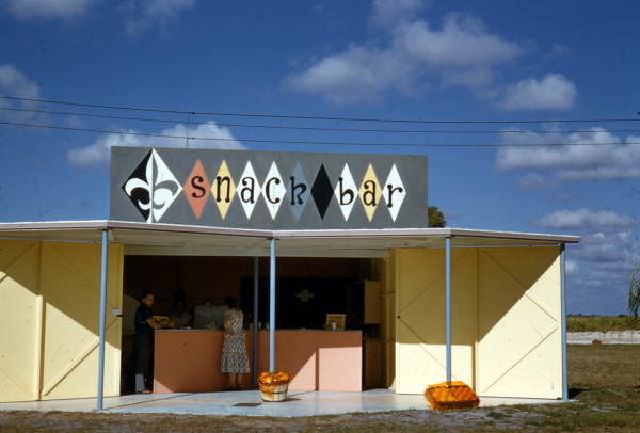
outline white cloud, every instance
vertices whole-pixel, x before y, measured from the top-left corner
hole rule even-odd
[[[560,210],[546,215],[538,221],[539,225],[547,228],[566,229],[603,228],[626,228],[630,227],[636,223],[633,218],[608,210],[595,210],[582,208],[574,210]]]
[[[393,50],[369,48],[358,46],[353,46],[346,51],[323,59],[307,69],[304,73],[291,77],[289,81],[292,87],[303,92],[322,95],[329,100],[340,103],[364,101],[370,101],[378,99],[387,91],[392,89],[404,93],[409,93],[414,87],[416,79],[415,66],[404,61],[403,57],[398,57]]]
[[[369,101],[382,97],[386,92],[395,91],[405,95],[415,95],[433,77],[450,84],[463,86],[474,91],[486,91],[493,83],[493,67],[514,60],[522,51],[519,46],[486,29],[479,19],[457,14],[448,14],[440,28],[434,28],[427,20],[416,17],[423,2],[408,0],[399,1],[379,0],[374,2],[370,19],[382,32],[382,45],[373,39],[364,44],[353,44],[345,50],[325,57],[313,63],[304,70],[289,77],[288,84],[298,91],[319,95],[333,102],[346,102]]]
[[[568,291],[569,311],[576,312],[598,314],[620,314],[626,312],[626,297],[630,273],[634,269],[640,266],[640,255],[638,247],[638,236],[628,229],[609,230],[591,229],[584,229],[579,245],[570,247],[568,254],[578,271],[570,274],[569,259],[567,263],[568,285]]]
[[[540,80],[533,78],[528,78],[509,85],[505,90],[503,95],[498,103],[499,108],[507,111],[528,110],[567,110],[573,107],[577,96],[576,88],[573,82],[569,80],[561,74],[547,74]]]
[[[38,96],[39,92],[37,84],[29,79],[14,66],[10,64],[5,64],[0,66],[0,91],[4,94],[16,96],[20,96],[34,98]]]
[[[73,18],[83,15],[94,0],[7,0],[5,6],[6,10],[17,18],[25,20],[35,18]]]
[[[180,14],[194,6],[195,0],[129,0],[124,9],[126,17],[125,24],[125,32],[132,36],[141,34],[153,26],[164,26],[178,18]]]
[[[496,166],[502,170],[530,170],[552,172],[557,179],[565,180],[572,179],[604,179],[640,177],[640,136],[631,135],[624,139],[612,134],[604,128],[596,127],[583,132],[565,133],[558,129],[548,131],[544,133],[525,130],[501,133],[501,142],[512,146],[500,148],[496,155]],[[541,146],[529,146],[533,144]]]
[[[565,263],[565,267],[567,275],[572,275],[577,274],[579,270],[579,266],[578,261],[569,259],[567,259]]]
[[[627,228],[620,230],[607,231],[599,230],[583,235],[581,248],[575,253],[577,258],[587,261],[595,263],[598,269],[606,269],[610,270],[619,269],[630,269],[640,264],[640,255],[633,246],[633,240],[631,233]]]
[[[400,23],[404,23],[412,21],[424,6],[422,0],[374,0],[372,4],[372,10],[370,20],[373,24],[384,28],[388,28],[392,29]]]
[[[40,94],[38,85],[21,72],[14,66],[10,64],[0,65],[0,95],[33,98],[38,98]],[[12,121],[21,121],[32,120],[37,117],[34,113],[0,110],[0,118]],[[14,101],[6,99],[0,99],[0,108],[34,109],[38,104],[34,101]]]
[[[553,179],[538,173],[527,173],[526,175],[517,180],[517,184],[520,189],[526,191],[531,191],[545,189],[555,185],[555,180]]]
[[[192,8],[196,0],[125,0],[120,7],[125,16],[125,33],[132,35],[139,35],[154,26],[164,26],[177,19],[181,13]],[[0,6],[16,18],[23,20],[42,18],[49,18],[68,19],[77,18],[85,14],[92,5],[96,4],[98,0],[5,0],[5,4]]]
[[[83,166],[95,165],[109,160],[111,146],[139,146],[186,147],[186,140],[182,138],[165,138],[136,135],[134,129],[120,133],[111,133],[102,136],[87,146],[70,149],[67,154],[68,161],[73,164]],[[243,148],[242,144],[236,140],[227,128],[217,126],[214,122],[208,122],[188,129],[189,137],[216,139],[221,141],[193,139],[189,141],[189,148],[215,148],[238,149]],[[187,130],[185,125],[178,124],[173,127],[157,132],[156,135],[165,135],[181,137],[185,137]]]
[[[432,29],[427,21],[419,20],[400,26],[396,31],[396,38],[395,43],[414,60],[425,66],[440,67],[476,67],[493,65],[513,60],[520,52],[520,48],[516,45],[485,29],[481,21],[475,18],[453,14],[444,19],[442,30]]]
[[[626,297],[630,273],[634,269],[640,266],[640,250],[638,246],[638,237],[633,220],[628,216],[613,211],[583,210],[562,211],[550,214],[543,218],[549,220],[549,227],[564,230],[570,229],[580,235],[580,243],[567,246],[566,272],[568,312],[572,313],[595,314],[621,314],[626,312]]]

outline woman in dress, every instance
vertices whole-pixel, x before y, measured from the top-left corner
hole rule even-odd
[[[225,333],[221,361],[221,372],[229,374],[229,384],[228,389],[240,389],[242,374],[250,372],[249,362],[246,351],[245,336],[243,329],[243,314],[241,310],[237,308],[237,304],[235,299],[227,299],[225,302],[227,308],[224,314],[224,327]]]

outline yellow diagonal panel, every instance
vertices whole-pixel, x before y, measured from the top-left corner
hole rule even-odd
[[[213,181],[211,191],[219,211],[222,219],[224,220],[229,209],[235,197],[236,189],[236,185],[225,160],[223,160],[220,166],[216,176]]]
[[[361,185],[359,192],[360,199],[363,205],[368,220],[371,221],[380,201],[382,193],[380,182],[371,164],[369,164]]]
[[[0,244],[0,402],[32,400],[37,398],[36,360],[38,355],[37,346],[38,306],[38,266],[39,248],[36,242],[2,240]]]
[[[397,299],[396,338],[396,391],[403,394],[421,394],[428,385],[445,380],[445,331],[444,308],[445,304],[444,255],[442,250],[407,250],[396,251],[396,295]],[[476,256],[472,249],[454,250],[452,263],[454,275],[452,293],[453,338],[452,359],[453,378],[473,385],[473,353],[475,341],[475,325],[474,308]]]
[[[78,398],[95,396],[95,379],[97,372],[97,354],[98,324],[96,319],[99,306],[100,248],[93,244],[45,243],[43,247],[41,279],[45,303],[45,320],[42,383],[42,399]],[[122,326],[120,319],[108,314],[105,377],[105,395],[119,395]],[[123,246],[115,243],[110,245],[109,264],[108,313],[113,308],[122,308],[122,272]]]
[[[559,272],[557,247],[533,247],[529,248],[508,248],[480,249],[479,259],[478,350],[477,372],[478,376],[478,393],[485,396],[555,398],[561,395],[561,375],[559,311]]]

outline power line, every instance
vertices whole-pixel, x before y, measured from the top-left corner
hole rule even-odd
[[[290,119],[323,120],[358,122],[418,124],[529,124],[570,123],[601,123],[624,122],[640,122],[640,118],[601,118],[579,119],[535,119],[508,121],[504,120],[429,120],[407,119],[377,118],[332,116],[289,114],[255,113],[200,111],[190,111],[170,109],[148,108],[136,106],[123,106],[92,104],[52,99],[34,98],[0,95],[0,99],[46,103],[88,108],[162,113],[169,114],[181,114],[240,117],[253,117]]]
[[[532,133],[542,134],[563,133],[591,133],[594,129],[554,130],[535,130],[513,129],[485,130],[453,129],[383,129],[328,127],[310,127],[279,125],[237,123],[215,122],[216,126],[246,128],[313,131],[338,132],[396,133],[426,133],[469,134],[484,134],[517,133],[521,134]],[[5,111],[73,116],[106,119],[140,121],[145,122],[169,124],[174,125],[185,121],[175,119],[162,119],[158,118],[90,113],[52,110],[28,109],[13,107],[0,107],[0,111]],[[640,129],[606,129],[610,132],[640,133]],[[189,126],[199,126],[208,125],[208,122],[189,122]]]
[[[403,143],[349,142],[294,140],[255,139],[251,138],[237,139],[231,139],[208,137],[189,137],[190,142],[196,140],[222,142],[239,142],[304,145],[361,146],[417,147],[465,148],[484,148],[517,147],[580,146],[594,146],[617,145],[624,144],[639,145],[640,142],[624,142],[570,143],[526,143],[522,144],[498,143],[459,143],[455,144],[435,143]],[[27,123],[7,122],[0,122],[0,125],[16,127],[47,129],[84,132],[101,133],[141,136],[185,140],[185,136],[151,133],[102,129],[70,127]]]

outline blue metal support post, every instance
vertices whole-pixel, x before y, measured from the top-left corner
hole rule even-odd
[[[101,233],[101,257],[100,280],[99,309],[99,322],[98,369],[97,398],[96,407],[97,411],[103,411],[103,398],[105,355],[106,325],[106,312],[108,283],[107,279],[108,273],[108,253],[109,233],[108,229],[103,229]]]
[[[269,329],[269,371],[275,371],[275,349],[276,307],[276,242],[273,237],[270,242],[270,306]]]
[[[451,298],[451,236],[447,236],[445,239],[445,329],[446,351],[446,382],[450,383],[452,379],[451,356]]]
[[[258,317],[259,311],[259,258],[254,256],[254,287],[253,310],[253,324],[252,328],[253,332],[253,344],[252,367],[252,383],[257,386],[257,372],[258,364],[259,342]]]
[[[566,253],[565,244],[561,244],[560,249],[560,276],[561,308],[561,325],[561,341],[562,349],[561,347],[562,361],[562,400],[568,400],[568,383],[567,360],[567,340],[566,317],[565,284],[566,262]]]

